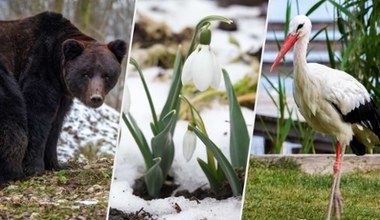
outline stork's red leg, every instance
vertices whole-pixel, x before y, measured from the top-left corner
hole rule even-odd
[[[336,146],[336,158],[334,166],[334,176],[338,173],[341,167],[341,148],[340,143],[341,142],[337,141]]]
[[[336,159],[334,164],[334,168],[333,183],[331,188],[331,192],[330,197],[328,209],[327,220],[330,220],[332,213],[334,207],[334,212],[336,219],[340,219],[340,214],[342,213],[343,209],[342,205],[343,205],[342,201],[342,197],[339,189],[340,179],[340,174],[342,159],[342,155],[344,154],[345,146],[341,149],[340,143],[341,142],[337,141],[336,146]]]

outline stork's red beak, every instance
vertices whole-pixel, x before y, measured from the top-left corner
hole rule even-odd
[[[294,34],[290,33],[285,40],[285,41],[279,53],[271,67],[270,72],[274,69],[289,50],[293,47],[296,42],[298,38],[298,34]]]

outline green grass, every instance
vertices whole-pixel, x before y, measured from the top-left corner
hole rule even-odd
[[[298,165],[291,161],[267,162],[259,162],[251,158],[246,191],[243,213],[243,219],[324,219],[327,210],[328,200],[332,179],[332,175],[309,175],[300,171]],[[380,219],[380,171],[373,171],[365,173],[343,174],[341,181],[341,190],[344,200],[344,211],[341,219]]]

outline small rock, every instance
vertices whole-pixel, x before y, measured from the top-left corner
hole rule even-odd
[[[71,206],[71,209],[74,210],[80,209],[80,206]]]
[[[102,187],[101,186],[96,184],[97,185],[94,185],[87,190],[88,193],[92,193],[102,190]]]
[[[60,199],[55,202],[60,203],[66,203],[68,201],[64,199]]]
[[[91,165],[85,165],[83,168],[84,170],[88,170],[92,168]]]
[[[38,202],[39,200],[37,197],[33,196],[29,199],[29,202],[34,203],[34,202]]]
[[[21,201],[22,196],[20,195],[14,195],[12,198],[13,203],[20,203]]]
[[[5,188],[8,190],[14,190],[18,188],[16,185],[9,185],[9,186]]]
[[[98,162],[101,163],[109,163],[109,159],[105,157],[103,157],[99,159]]]
[[[30,220],[32,220],[37,219],[35,220],[40,219],[40,214],[35,212],[33,212],[30,216]]]

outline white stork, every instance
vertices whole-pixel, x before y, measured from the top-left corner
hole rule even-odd
[[[331,217],[333,206],[335,217],[339,219],[343,209],[343,203],[341,194],[339,189],[341,165],[346,146],[350,145],[353,152],[357,155],[364,155],[366,151],[366,147],[372,147],[379,144],[380,130],[380,117],[376,107],[368,92],[363,85],[350,75],[342,71],[330,68],[326,66],[315,63],[307,63],[306,58],[307,48],[312,25],[308,17],[299,14],[290,21],[290,32],[285,41],[283,46],[273,64],[270,71],[272,71],[290,49],[295,45],[294,52],[294,76],[293,95],[300,112],[311,127],[321,133],[331,135],[337,139],[336,148],[336,160],[334,166],[333,184],[332,185],[327,216],[327,220]]]

